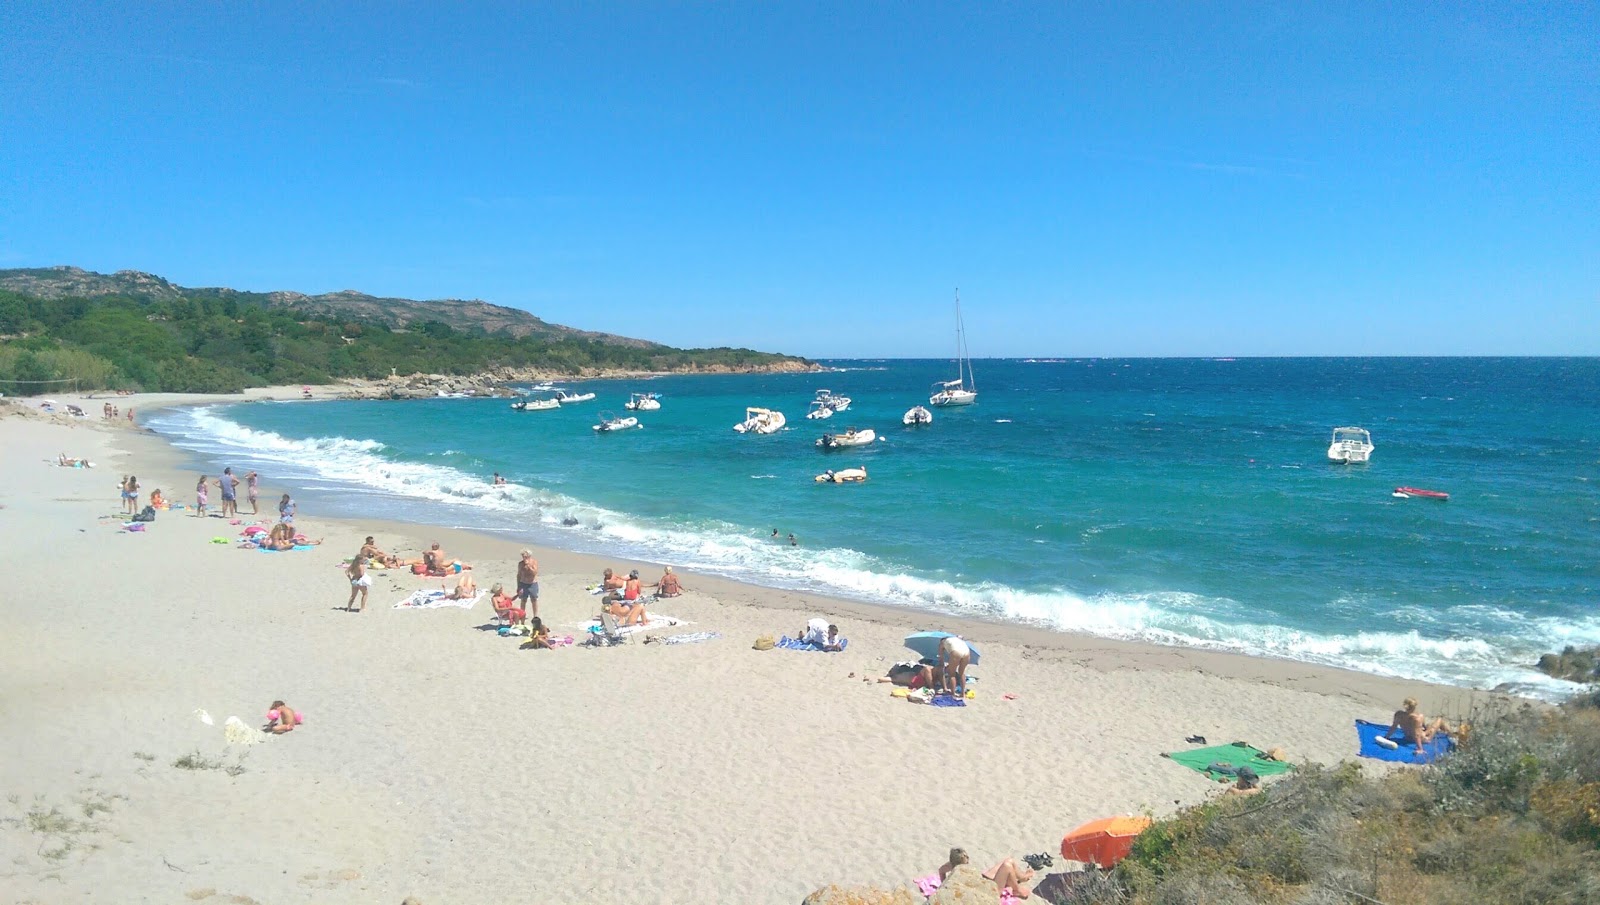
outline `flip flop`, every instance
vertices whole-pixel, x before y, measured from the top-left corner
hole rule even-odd
[[[1186,743],[1204,745],[1207,741],[1204,736],[1194,735],[1184,739]]]

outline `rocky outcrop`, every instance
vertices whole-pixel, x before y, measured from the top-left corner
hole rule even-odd
[[[979,871],[968,863],[956,867],[945,879],[933,896],[928,899],[928,905],[1000,905],[999,889],[994,882],[983,877]]]

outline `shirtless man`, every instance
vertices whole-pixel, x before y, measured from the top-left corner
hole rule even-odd
[[[351,585],[350,596],[345,608],[346,611],[364,612],[372,579],[366,568],[367,557],[364,552],[367,548],[363,547],[363,552],[356,555],[352,560],[347,574]],[[360,609],[353,609],[356,598],[359,593],[361,600]]]
[[[424,562],[429,572],[441,574],[451,571],[458,567],[462,570],[470,569],[471,567],[457,560],[450,559],[442,549],[439,543],[435,542],[431,546],[430,550],[423,554]]]
[[[1414,698],[1406,698],[1403,702],[1403,709],[1395,712],[1391,726],[1384,737],[1392,739],[1398,730],[1401,742],[1414,745],[1417,753],[1423,753],[1423,745],[1431,741],[1440,733],[1448,734],[1453,730],[1441,716],[1430,722],[1418,709],[1418,701]]]
[[[531,551],[524,548],[521,552],[516,575],[517,587],[515,599],[523,603],[523,608],[527,614],[537,617],[538,613],[539,586],[538,579],[538,564]]]
[[[394,568],[401,564],[398,557],[387,553],[376,547],[374,536],[367,536],[358,556],[383,563],[387,568]]]

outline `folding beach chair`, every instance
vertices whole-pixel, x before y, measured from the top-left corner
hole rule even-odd
[[[589,646],[610,646],[625,643],[629,637],[621,632],[614,616],[608,612],[604,612],[599,616],[600,626],[591,629],[585,644]]]

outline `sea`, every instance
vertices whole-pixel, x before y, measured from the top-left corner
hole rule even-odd
[[[1600,358],[977,359],[977,404],[935,410],[931,426],[903,427],[902,415],[956,368],[949,360],[828,360],[824,373],[679,376],[561,383],[599,398],[552,411],[514,412],[506,399],[223,403],[163,411],[147,422],[208,471],[257,469],[268,483],[293,488],[302,513],[393,519],[479,530],[541,545],[660,563],[776,588],[799,589],[936,614],[956,614],[1113,638],[1289,659],[1386,675],[1559,699],[1573,688],[1531,668],[1541,653],[1600,640]],[[1369,429],[1376,451],[1363,466],[1328,462],[1331,432],[1342,425]],[[660,393],[661,410],[639,413],[641,428],[599,435],[591,427],[637,392]],[[773,436],[735,433],[748,405],[784,411],[789,427]],[[825,453],[815,441],[850,427],[875,429],[880,439],[869,447]],[[806,420],[807,405],[821,387],[851,398],[850,408],[825,421]],[[817,473],[862,465],[869,474],[862,484],[817,484]],[[1448,492],[1448,501],[1394,496],[1401,485]]]

